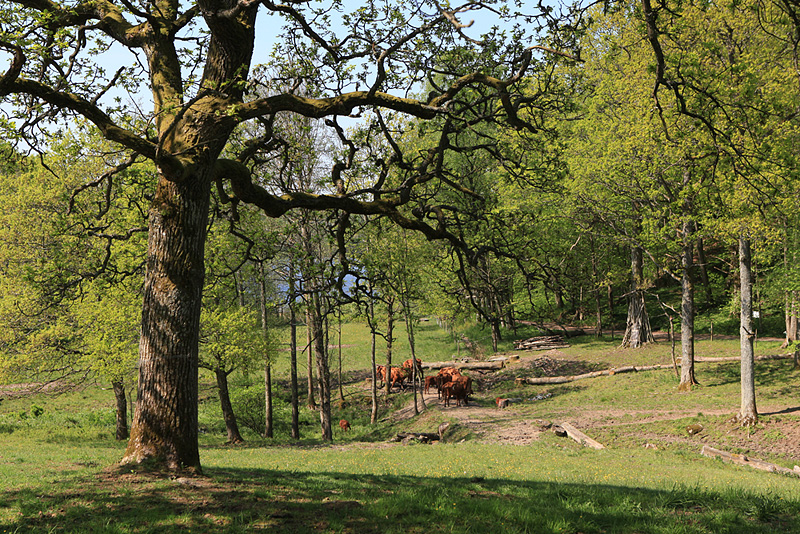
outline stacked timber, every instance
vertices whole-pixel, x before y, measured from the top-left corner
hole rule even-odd
[[[560,349],[569,347],[569,343],[566,343],[561,335],[550,335],[546,336],[539,336],[533,337],[523,340],[517,340],[513,342],[516,350],[543,350]]]

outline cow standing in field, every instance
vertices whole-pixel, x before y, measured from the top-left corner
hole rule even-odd
[[[437,391],[438,389],[437,376],[433,375],[435,376],[429,376],[425,377],[424,388],[424,393],[428,393],[431,387],[437,387]]]
[[[409,369],[395,367],[391,367],[390,378],[391,385],[390,389],[396,386],[403,390],[405,386],[404,382],[410,375]],[[379,380],[380,378],[381,383],[379,387],[383,387],[387,380],[386,371],[386,367],[381,365],[376,366],[376,375]]]
[[[456,397],[456,405],[457,407],[462,405],[467,406],[468,402],[468,395],[473,394],[472,385],[472,381],[471,377],[461,376],[455,379],[451,382],[452,386],[451,387],[452,396]]]
[[[439,399],[443,397],[442,390],[443,386],[447,383],[452,381],[456,377],[462,376],[459,370],[455,367],[447,367],[440,370],[436,377],[436,381]]]

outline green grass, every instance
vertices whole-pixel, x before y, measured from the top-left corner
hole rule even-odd
[[[99,469],[119,456],[122,448],[106,442],[105,446],[62,450],[39,443],[35,453],[20,446],[2,449],[2,488],[0,492],[0,532],[249,532],[269,529],[275,532],[645,532],[736,533],[799,532],[795,519],[800,510],[800,488],[796,480],[728,466],[717,461],[649,450],[591,450],[549,439],[521,448],[472,443],[401,447],[334,447],[210,448],[202,450],[207,479],[183,481]]]
[[[800,480],[740,467],[703,457],[698,453],[704,441],[728,443],[730,450],[742,452],[756,439],[772,443],[786,438],[779,424],[800,424],[796,413],[763,415],[758,426],[747,431],[731,427],[726,421],[738,408],[738,363],[715,362],[697,364],[698,386],[690,393],[678,393],[674,372],[667,370],[614,375],[549,387],[519,386],[512,379],[523,371],[510,367],[499,374],[507,379],[478,394],[475,402],[488,406],[494,392],[526,398],[547,390],[550,398],[517,406],[519,418],[557,420],[598,412],[591,434],[608,447],[598,452],[548,432],[528,446],[512,446],[483,443],[436,406],[417,417],[395,424],[385,417],[410,396],[392,395],[390,404],[381,404],[381,423],[370,426],[363,377],[346,383],[346,407],[334,409],[334,418],[347,417],[354,427],[347,435],[335,428],[335,445],[319,442],[318,413],[302,409],[302,441],[291,443],[284,420],[275,439],[266,440],[245,429],[245,446],[227,447],[216,394],[207,376],[201,384],[201,458],[207,478],[184,480],[114,469],[126,445],[113,440],[113,392],[95,387],[62,395],[5,399],[0,406],[0,533],[55,532],[163,533],[180,532],[318,532],[667,533],[749,533],[800,532]],[[571,338],[572,347],[562,351],[565,369],[579,370],[670,362],[669,344],[663,343],[637,351],[618,350],[619,339]],[[758,362],[756,380],[760,407],[792,403],[798,374],[786,360]],[[369,331],[361,324],[346,326],[342,340],[345,371],[363,370],[369,362]],[[423,360],[449,359],[455,352],[454,340],[430,322],[417,330]],[[429,432],[447,419],[453,423],[445,444],[402,446],[385,442],[399,430]],[[698,341],[697,355],[730,356],[739,348],[737,340]],[[700,422],[706,429],[699,437],[686,438],[685,426]],[[259,381],[258,375],[234,379],[234,389]],[[661,439],[656,450],[642,448],[644,439]],[[766,458],[791,468],[797,458]],[[758,350],[768,355],[779,351],[763,342]],[[279,388],[285,371],[277,361]],[[404,359],[401,341],[395,361]],[[664,419],[646,419],[657,411]]]

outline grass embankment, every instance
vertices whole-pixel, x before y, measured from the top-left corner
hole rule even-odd
[[[336,445],[320,445],[314,425],[306,425],[302,442],[291,445],[283,435],[268,442],[248,433],[246,446],[226,447],[223,426],[213,423],[217,400],[209,394],[201,406],[201,420],[208,422],[201,450],[206,479],[172,479],[113,469],[125,446],[113,440],[113,393],[95,388],[58,397],[8,398],[0,405],[0,533],[7,532],[281,532],[351,532],[722,533],[800,532],[800,480],[725,464],[699,456],[700,443],[670,444],[669,436],[680,437],[685,420],[702,419],[711,428],[719,410],[737,411],[738,387],[735,364],[699,364],[700,387],[690,394],[678,394],[671,371],[619,375],[552,387],[549,399],[518,406],[519,417],[557,419],[591,415],[593,436],[609,446],[597,452],[549,433],[527,446],[503,446],[475,441],[461,428],[452,428],[448,444],[404,446],[384,443],[386,436],[399,430],[430,430],[453,414],[432,406],[422,417],[393,426],[388,420],[374,428],[353,412],[363,394],[363,379],[347,385],[346,394],[354,416],[352,433],[335,432]],[[618,352],[614,341],[584,340],[563,351],[564,365],[583,368],[670,362],[668,345],[635,352]],[[768,402],[788,401],[796,375],[789,362],[759,364],[759,399]],[[529,397],[543,389],[513,384],[513,377],[522,371],[511,367],[493,390],[477,394],[476,403],[488,406],[495,392]],[[353,342],[352,353],[344,358],[346,370],[362,368],[369,351]],[[656,450],[642,448],[642,433],[666,437]],[[698,345],[699,353],[736,351],[733,341],[727,347]],[[455,347],[447,338],[437,354],[449,357]],[[640,420],[655,411],[666,416],[664,422]],[[793,415],[764,416],[766,433],[771,419]],[[316,417],[312,411],[303,415],[310,422]],[[670,413],[691,415],[672,420]]]

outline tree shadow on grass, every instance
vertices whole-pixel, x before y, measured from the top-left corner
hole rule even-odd
[[[755,362],[755,372],[754,376],[756,387],[778,387],[793,391],[796,391],[797,374],[793,369],[793,362],[789,360],[765,360]],[[740,363],[737,361],[714,364],[704,373],[708,375],[705,385],[712,386],[740,383]]]
[[[0,530],[15,532],[115,532],[138,533],[175,532],[229,533],[267,531],[292,533],[329,532],[375,533],[442,532],[604,532],[627,533],[664,532],[720,532],[737,533],[798,532],[791,515],[798,513],[798,503],[738,492],[725,495],[695,487],[665,491],[596,484],[569,484],[501,479],[358,475],[335,472],[314,472],[227,468],[209,470],[211,477],[169,479],[140,473],[105,471],[96,475],[65,480],[44,493],[39,489],[0,490]]]

